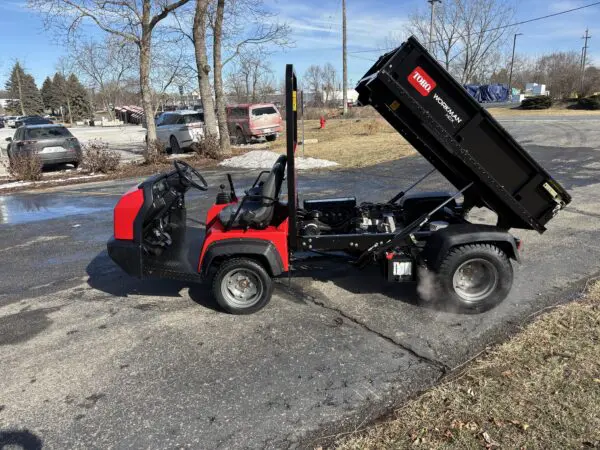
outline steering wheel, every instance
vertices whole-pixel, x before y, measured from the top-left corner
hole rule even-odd
[[[206,181],[200,173],[194,168],[187,163],[183,161],[179,160],[174,160],[173,163],[176,170],[180,178],[186,182],[191,186],[199,190],[204,191],[208,190],[208,185]],[[195,181],[194,177],[198,180],[199,181]]]

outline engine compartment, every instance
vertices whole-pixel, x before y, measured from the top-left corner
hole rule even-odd
[[[429,213],[439,205],[449,200],[448,204],[433,215],[430,222],[427,226],[431,231],[435,231],[448,225],[465,222],[464,217],[466,213],[462,204],[450,199],[453,195],[443,192],[426,192],[402,196],[397,202],[379,203],[364,202],[358,205],[355,197],[334,199],[314,200],[304,200],[304,209],[298,210],[298,228],[301,236],[312,236],[342,234],[358,234],[375,233],[388,234],[393,233],[409,224],[423,215]]]

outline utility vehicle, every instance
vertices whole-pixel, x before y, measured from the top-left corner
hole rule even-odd
[[[403,191],[378,203],[360,203],[353,197],[298,201],[295,162],[297,138],[297,80],[292,65],[286,67],[286,114],[287,154],[280,157],[269,171],[262,172],[240,199],[229,174],[227,189],[223,184],[213,206],[208,210],[204,229],[186,225],[185,193],[190,189],[207,190],[207,183],[199,172],[183,161],[174,161],[174,170],[147,179],[122,197],[114,210],[114,236],[107,245],[110,257],[129,274],[142,278],[155,277],[198,282],[210,279],[215,299],[226,312],[243,315],[259,310],[270,301],[274,278],[291,271],[291,254],[311,251],[333,256],[345,251],[357,267],[380,265],[384,282],[414,282],[420,267],[434,274],[440,300],[463,312],[482,312],[495,306],[507,297],[513,282],[512,260],[518,261],[521,241],[509,233],[510,228],[532,229],[544,233],[546,223],[572,200],[569,195],[427,52],[413,37],[396,50],[381,57],[358,84],[359,103],[372,106],[456,187],[455,193],[427,192],[414,194]],[[496,226],[471,224],[466,215],[475,206],[486,207],[498,214]],[[282,197],[282,187],[287,177],[287,202]]]

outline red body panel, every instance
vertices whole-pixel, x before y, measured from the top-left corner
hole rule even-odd
[[[288,237],[288,218],[278,226],[270,226],[263,230],[247,229],[234,229],[226,231],[221,223],[218,219],[218,214],[222,209],[229,205],[214,205],[208,210],[206,220],[207,228],[206,235],[200,257],[197,271],[201,273],[203,260],[208,247],[213,243],[231,239],[244,239],[263,240],[272,242],[275,246],[281,258],[283,265],[283,270],[288,272],[289,268]]]
[[[114,235],[115,239],[126,240],[134,240],[134,221],[143,204],[144,200],[143,190],[135,187],[122,196],[114,209]]]

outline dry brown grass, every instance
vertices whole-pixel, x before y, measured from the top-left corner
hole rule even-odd
[[[533,449],[600,448],[600,283],[596,283],[589,291],[586,299],[559,308],[543,316],[527,327],[523,332],[472,364],[454,380],[433,389],[396,412],[394,419],[371,428],[357,435],[344,438],[337,443],[339,449],[438,448],[461,449],[482,448]]]
[[[488,111],[492,116],[497,117],[515,116],[516,117],[539,116],[555,116],[559,115],[564,116],[596,116],[600,117],[600,111],[580,110],[574,110],[563,108],[553,108],[542,110],[526,110],[506,108],[489,108]]]
[[[342,120],[329,120],[324,130],[319,130],[319,121],[305,121],[305,140],[317,139],[318,143],[307,143],[304,147],[304,156],[324,159],[337,162],[343,168],[359,168],[397,159],[414,153],[412,146],[407,142],[386,122],[382,119],[346,119]],[[272,146],[273,150],[283,152],[285,151],[285,135],[282,135]],[[298,154],[302,157],[302,146],[298,146]],[[299,122],[299,139],[302,139],[301,132],[301,125]]]

